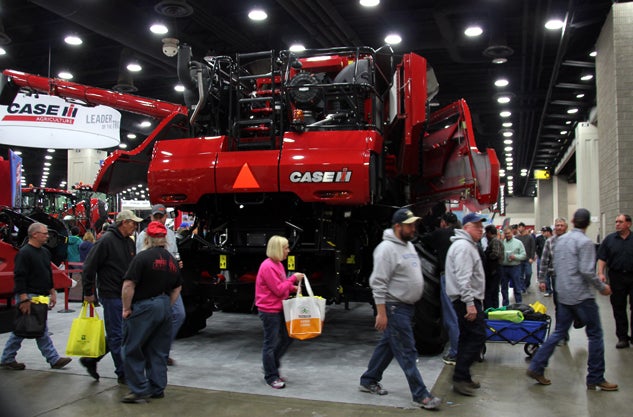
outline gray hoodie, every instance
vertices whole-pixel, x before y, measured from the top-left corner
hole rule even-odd
[[[474,300],[483,300],[485,293],[485,277],[482,260],[478,250],[476,242],[472,238],[465,230],[455,229],[455,235],[451,239],[452,243],[447,254],[445,271],[446,275],[446,292],[451,301],[461,300],[468,306],[474,305]]]
[[[422,296],[424,285],[420,259],[412,243],[403,241],[396,237],[392,229],[386,229],[383,233],[383,240],[375,249],[373,253],[374,267],[369,281],[373,292],[373,296],[376,304],[383,304],[387,302],[399,302],[409,304],[415,304]]]

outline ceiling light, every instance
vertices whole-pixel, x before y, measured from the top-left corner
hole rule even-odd
[[[597,51],[593,51],[591,52],[590,52],[589,56],[592,57],[596,57],[597,55]]]
[[[505,131],[501,134],[505,137],[511,137],[513,136],[513,132],[511,131]]]
[[[178,92],[183,92],[185,91],[185,87],[182,84],[178,84],[174,86],[174,90]]]
[[[50,167],[51,165],[51,163],[49,162],[45,162],[44,165],[46,167]]]
[[[43,166],[43,171],[49,171],[50,169],[50,167],[46,166],[44,168]]]
[[[512,127],[513,125],[513,123],[511,122],[506,122],[502,123],[502,126],[505,127]]]
[[[499,57],[492,59],[491,63],[492,62],[494,64],[502,64],[507,62],[508,61],[507,58],[503,57]]]
[[[160,23],[155,23],[157,24],[152,24],[150,28],[150,31],[155,34],[159,34],[162,35],[168,33],[168,29],[165,25]]]
[[[45,155],[45,159],[50,160],[51,160],[54,158],[50,155]]]
[[[57,150],[50,148],[49,149],[48,147],[47,152],[52,153],[53,153]]]
[[[498,103],[503,104],[509,103],[511,100],[512,99],[508,96],[501,96],[497,98]]]
[[[570,114],[574,114],[578,112],[579,111],[578,108],[571,108],[567,110],[567,113]]]
[[[131,72],[138,72],[142,70],[142,66],[138,63],[136,62],[132,62],[127,65],[127,69]]]
[[[132,139],[132,140],[137,138],[137,135],[133,133],[128,133],[127,136],[128,139]]]
[[[593,75],[591,74],[584,74],[586,75],[582,75],[580,79],[583,81],[587,81],[593,79]]]
[[[584,98],[585,94],[584,93],[580,93],[576,95],[576,99],[577,98],[579,99]]]
[[[508,85],[509,85],[509,81],[506,79],[497,79],[494,83],[495,86],[500,87],[504,87]]]
[[[64,38],[65,43],[69,44],[74,46],[81,45],[83,42],[81,38],[75,35],[69,35]]]
[[[559,134],[564,135],[565,135],[569,132],[564,130],[559,132],[561,133]]]
[[[504,149],[505,152],[511,152],[513,149],[513,147],[511,146],[506,146]]]
[[[566,121],[565,124],[567,125],[569,125],[573,122],[569,121]]]
[[[527,172],[523,171],[520,173],[520,176],[525,177],[527,176]]]
[[[499,172],[499,176],[502,177],[506,176],[505,175],[505,171],[504,170],[500,170]]]
[[[264,10],[258,9],[252,9],[248,14],[248,16],[251,20],[256,21],[262,21],[266,19],[267,19],[267,14]]]
[[[123,143],[120,143],[119,146],[119,148],[124,149],[128,148],[127,147],[127,144]]]
[[[558,19],[552,19],[548,21],[547,21],[545,25],[545,28],[549,30],[558,30],[564,27],[564,23],[562,20]]]
[[[479,36],[483,33],[483,29],[481,27],[477,26],[471,26],[466,29],[465,28],[464,34],[469,37],[475,37]]]
[[[510,145],[514,142],[513,141],[512,139],[505,139],[504,142],[504,144],[509,145]]]
[[[306,49],[304,45],[299,43],[294,43],[296,44],[292,44],[289,48],[289,51],[294,52],[301,52],[306,50],[304,49]]]
[[[151,126],[151,122],[147,121],[144,121],[140,123],[140,127],[145,128],[149,127]]]
[[[361,6],[366,7],[375,7],[379,5],[380,4],[380,0],[360,0],[359,3]]]
[[[511,112],[509,111],[503,111],[499,113],[500,116],[504,118],[510,117],[511,116]]]
[[[6,55],[6,50],[4,48],[0,47],[0,55]]]
[[[402,39],[400,35],[393,33],[395,34],[388,34],[385,38],[384,40],[386,44],[393,45],[395,45],[401,43]]]
[[[512,175],[507,177],[509,179],[507,180],[511,180],[509,181],[513,180],[513,176]]]
[[[73,74],[69,72],[65,71],[62,71],[58,73],[58,77],[62,79],[68,80],[73,78]]]

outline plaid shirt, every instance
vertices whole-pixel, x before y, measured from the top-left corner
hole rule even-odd
[[[556,242],[560,236],[559,235],[555,235],[546,240],[541,257],[540,268],[538,272],[538,279],[539,283],[545,283],[548,275],[553,278],[555,277],[554,264],[554,249]]]

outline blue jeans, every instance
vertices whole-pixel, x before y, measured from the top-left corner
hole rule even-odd
[[[185,320],[186,316],[185,310],[181,294],[179,295],[175,302],[171,307],[172,325],[172,336],[171,338],[172,342],[175,340],[179,330]]]
[[[521,290],[522,292],[521,271],[521,265],[511,266],[502,265],[500,268],[501,278],[502,305],[506,307],[509,303],[508,287],[510,281],[512,281],[515,300],[516,303],[522,303],[522,297]]]
[[[526,260],[521,262],[521,274],[523,278],[522,284],[522,288],[521,289],[525,291],[530,287],[532,274],[532,264],[528,261],[530,260]]]
[[[417,360],[418,354],[416,350],[412,327],[412,320],[414,313],[414,305],[386,302],[386,309],[388,321],[387,326],[371,357],[367,369],[360,379],[361,384],[366,385],[379,382],[383,378],[383,373],[394,357],[404,372],[414,401],[421,401],[431,395],[424,383],[421,375],[417,367]]]
[[[279,374],[280,360],[286,352],[293,340],[288,335],[283,312],[275,313],[267,313],[261,311],[258,313],[263,325],[264,338],[262,350],[262,359],[266,383],[270,384],[279,378]]]
[[[60,358],[59,354],[54,346],[49,334],[47,325],[46,325],[43,336],[35,339],[38,347],[42,355],[50,365],[55,364]],[[24,338],[17,336],[12,332],[11,332],[4,348],[0,362],[3,363],[7,363],[14,362],[16,359],[17,353],[21,347],[22,342]],[[29,299],[38,294],[28,294]],[[19,297],[16,296],[16,304],[19,304]]]
[[[162,393],[167,385],[167,358],[171,344],[172,326],[172,316],[169,295],[160,296],[135,302],[132,306],[132,313],[127,319],[123,320],[123,341],[120,354],[123,359],[127,384],[131,391],[138,395],[150,395]]]
[[[538,350],[532,359],[529,368],[530,370],[539,374],[543,374],[545,367],[547,367],[549,359],[558,343],[565,338],[575,318],[586,324],[586,332],[588,339],[588,356],[587,363],[588,373],[586,379],[586,384],[599,384],[605,380],[604,375],[605,367],[603,333],[601,325],[598,307],[594,299],[587,299],[576,305],[567,305],[560,303],[558,304],[555,330]]]
[[[448,334],[450,345],[448,355],[452,357],[456,357],[457,353],[460,333],[459,328],[458,319],[454,309],[452,303],[446,293],[445,279],[445,275],[443,272],[440,276],[441,290],[440,299],[441,303],[443,324]]]
[[[470,372],[470,368],[473,363],[480,358],[480,353],[486,341],[486,330],[481,300],[475,300],[474,304],[477,310],[477,315],[474,321],[467,321],[465,317],[467,311],[467,307],[465,303],[457,299],[453,304],[456,315],[459,319],[460,333],[459,344],[457,358],[453,376],[453,381],[458,382],[466,381],[470,382],[472,379]]]
[[[117,377],[121,378],[125,377],[123,362],[121,355],[121,347],[123,339],[122,320],[122,301],[120,297],[118,298],[100,298],[100,301],[103,307],[104,317],[104,321],[106,332],[106,346],[112,357],[115,367],[115,372]]]

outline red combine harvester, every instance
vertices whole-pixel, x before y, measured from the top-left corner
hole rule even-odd
[[[396,56],[390,48],[372,49],[367,47],[251,53],[208,57],[195,62],[187,45],[180,46],[178,54],[178,76],[185,89],[185,107],[10,71],[3,72],[11,85],[157,117],[160,123],[141,145],[130,151],[116,151],[107,159],[94,184],[95,192],[116,193],[133,184],[147,184],[152,204],[160,203],[195,215],[193,231],[178,242],[185,268],[183,295],[188,315],[183,334],[201,330],[214,309],[252,309],[256,270],[264,258],[267,239],[274,234],[287,236],[292,246],[287,268],[307,273],[316,291],[331,302],[372,301],[368,281],[372,266],[372,253],[397,206],[407,206],[422,217],[438,202],[459,201],[474,211],[496,204],[499,187],[499,163],[493,150],[477,151],[468,105],[462,99],[431,114],[430,103],[437,90],[437,82],[424,57],[412,53]],[[435,259],[419,244],[427,284],[416,326],[420,353],[434,353],[443,347]]]

